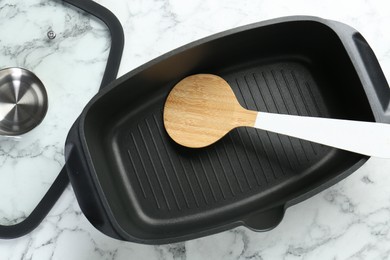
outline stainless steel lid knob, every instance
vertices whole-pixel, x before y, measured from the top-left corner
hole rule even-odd
[[[48,106],[48,100],[46,91],[43,84],[36,75],[26,69],[18,68],[9,68],[0,70],[0,135],[19,135],[28,132],[41,123],[46,114]]]

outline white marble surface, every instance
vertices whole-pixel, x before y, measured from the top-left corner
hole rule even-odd
[[[92,227],[80,211],[70,186],[43,222],[36,230],[22,238],[0,241],[0,259],[254,259],[390,259],[390,174],[390,160],[370,159],[363,167],[346,179],[306,201],[288,209],[282,223],[274,230],[264,233],[255,233],[242,227],[211,236],[183,243],[160,246],[148,246],[114,240],[105,236]],[[123,24],[126,36],[126,45],[119,74],[123,74],[147,61],[179,46],[208,35],[234,27],[281,16],[302,14],[313,15],[336,20],[349,24],[361,32],[370,44],[377,56],[388,81],[390,81],[390,2],[383,0],[372,1],[362,0],[337,1],[333,0],[267,1],[227,0],[223,1],[209,0],[154,0],[99,0],[98,2],[114,12]],[[0,7],[8,3],[12,5],[14,1],[1,0]],[[0,20],[5,16],[0,8]],[[63,162],[59,158],[58,165]],[[77,95],[72,92],[67,95]]]

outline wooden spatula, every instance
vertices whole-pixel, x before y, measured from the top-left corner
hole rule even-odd
[[[232,90],[227,82],[219,76],[208,74],[197,74],[185,78],[175,85],[168,96],[164,109],[164,125],[170,137],[179,144],[193,148],[198,148],[208,146],[219,140],[234,128],[244,126],[257,128],[277,133],[291,136],[366,155],[385,158],[390,158],[390,125],[379,123],[298,116],[251,111],[243,108],[238,102]]]

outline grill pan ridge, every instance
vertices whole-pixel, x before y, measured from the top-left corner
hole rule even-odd
[[[270,230],[282,220],[286,208],[321,191],[347,176],[364,164],[368,157],[273,133],[244,127],[235,129],[214,145],[201,149],[192,149],[181,147],[171,140],[165,131],[162,120],[162,109],[170,89],[183,77],[197,73],[214,73],[227,80],[242,106],[254,110],[276,113],[383,122],[389,122],[386,111],[390,95],[387,83],[372,51],[360,34],[344,24],[313,17],[286,17],[238,28],[203,39],[168,53],[121,77],[99,93],[87,106],[69,134],[66,147],[67,169],[79,203],[84,213],[93,225],[106,234],[116,238],[141,243],[156,244],[176,242],[211,234],[241,225],[260,231]]]
[[[234,200],[252,192],[263,191],[286,178],[299,172],[321,159],[327,148],[323,146],[306,141],[248,128],[241,128],[234,131],[214,146],[195,151],[178,147],[171,142],[163,127],[161,107],[165,99],[161,99],[157,108],[133,125],[119,126],[118,129],[131,130],[118,134],[117,147],[120,151],[120,157],[117,163],[126,167],[125,171],[135,173],[129,175],[129,182],[135,184],[138,194],[142,194],[148,209],[153,205],[155,210],[175,212],[179,213],[184,210],[200,208]],[[323,115],[328,116],[326,110],[313,80],[309,78],[311,85],[300,76],[311,76],[305,69],[297,64],[282,64],[270,66],[263,66],[226,77],[242,104],[251,109],[279,113],[284,113],[317,116]],[[286,87],[290,84],[297,84],[291,90]],[[304,91],[309,94],[303,96]]]

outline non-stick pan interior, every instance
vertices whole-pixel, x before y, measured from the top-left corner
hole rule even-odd
[[[247,128],[236,129],[214,145],[203,149],[190,149],[179,146],[171,140],[165,131],[162,120],[162,111],[165,99],[173,85],[187,75],[198,73],[213,73],[221,76],[228,81],[241,104],[248,109],[277,113],[373,121],[373,116],[361,83],[342,43],[336,34],[327,26],[315,21],[295,21],[232,32],[191,45],[150,63],[119,80],[119,84],[100,98],[90,107],[85,120],[85,137],[98,179],[115,218],[126,232],[139,239],[162,239],[178,237],[233,223],[245,223],[255,229],[271,228],[264,223],[271,220],[245,221],[252,214],[274,208],[282,208],[286,202],[336,176],[367,158],[363,156],[273,133]]]

